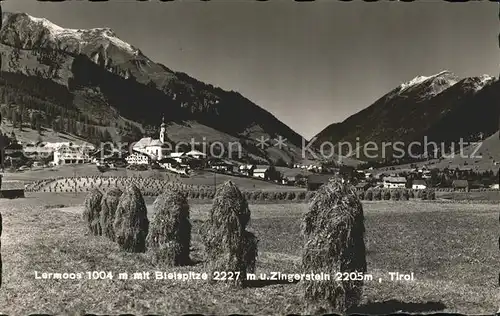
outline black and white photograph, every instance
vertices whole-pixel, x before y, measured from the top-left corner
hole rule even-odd
[[[446,1],[296,1],[288,0],[66,1],[0,0],[1,25],[0,34],[0,315],[52,314],[57,315],[172,315],[195,314],[218,315],[429,314],[434,313],[491,314],[500,313],[499,219],[500,141],[500,3],[491,1],[450,2]]]

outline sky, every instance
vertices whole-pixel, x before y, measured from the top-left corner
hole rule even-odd
[[[419,75],[427,76],[448,70],[461,77],[489,74],[498,77],[500,63],[498,5],[488,1],[462,3],[434,2],[377,2],[373,3],[324,0],[308,3],[300,3],[289,0],[275,0],[264,2],[249,0],[213,0],[209,2],[180,0],[170,2],[125,0],[96,3],[85,1],[69,1],[57,3],[41,2],[33,0],[7,0],[2,2],[4,11],[25,12],[36,17],[44,17],[63,27],[76,28],[110,27],[123,40],[140,49],[146,56],[176,71],[182,71],[200,80],[228,90],[237,91],[274,115],[308,140],[330,124],[341,121],[370,105],[398,85]]]

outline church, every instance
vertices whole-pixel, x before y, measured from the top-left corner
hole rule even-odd
[[[164,117],[162,117],[162,122],[160,128],[159,139],[154,139],[150,137],[146,137],[141,139],[133,145],[133,150],[136,152],[145,154],[153,160],[160,160],[164,158],[164,157],[168,155],[168,151],[171,149],[168,143],[165,142],[166,130],[166,125],[164,121]]]

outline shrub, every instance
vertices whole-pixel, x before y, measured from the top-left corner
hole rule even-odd
[[[382,196],[383,200],[390,200],[391,196],[391,193],[389,189],[386,189],[382,191]]]
[[[377,200],[378,201],[382,200],[382,194],[381,190],[377,188],[373,190],[373,200]]]
[[[306,192],[302,191],[300,191],[299,193],[298,191],[297,198],[299,200],[305,200],[306,196]]]
[[[287,192],[286,196],[286,200],[294,200],[296,197],[296,193],[291,191]]]
[[[394,190],[390,190],[390,195],[391,199],[397,201],[401,199],[401,191],[398,189],[392,189]]]
[[[363,210],[362,205],[353,187],[337,180],[333,180],[320,188],[310,204],[309,211],[305,214],[302,224],[302,230],[305,240],[302,262],[305,271],[323,271],[332,275],[338,272],[366,272],[366,253],[364,239],[365,228]],[[307,281],[302,282],[304,297],[308,304],[308,314],[320,311],[329,311],[333,310],[343,312],[360,303],[363,281],[352,281],[329,282]]]
[[[428,192],[427,196],[428,200],[435,200],[436,198],[435,190],[433,189],[429,189]]]
[[[93,188],[87,195],[84,202],[84,206],[83,217],[91,234],[98,236],[102,234],[102,230],[100,222],[101,205],[101,201],[103,197],[102,192],[96,188]]]
[[[149,228],[149,221],[147,217],[147,211],[143,196],[138,188],[133,184],[129,184],[125,189],[119,200],[119,201],[115,215],[114,227],[115,239],[121,249],[128,252],[145,252],[146,248],[146,239]]]
[[[364,200],[368,200],[369,201],[373,200],[373,191],[370,187],[370,189],[367,189],[364,193]]]
[[[428,196],[427,198],[427,189],[423,189],[422,191],[421,189],[421,194],[420,198],[423,200],[427,200]]]
[[[149,232],[147,238],[147,247],[150,252],[154,264],[160,263],[164,263],[169,266],[188,265],[191,261],[189,256],[191,241],[191,224],[189,220],[189,206],[186,197],[175,190],[171,190],[163,193],[157,197],[153,204],[155,214],[149,228]]]
[[[408,189],[402,189],[401,191],[401,195],[400,199],[405,201],[409,200],[410,193],[409,195],[410,190]]]

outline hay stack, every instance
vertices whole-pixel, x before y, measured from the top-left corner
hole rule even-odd
[[[0,288],[2,284],[3,274],[3,267],[1,253],[0,254]],[[1,249],[1,238],[3,227],[3,219],[1,213],[0,214],[0,251]]]
[[[119,188],[115,187],[105,192],[101,202],[101,209],[100,222],[102,230],[102,234],[110,239],[110,240],[115,241],[115,235],[113,225],[114,227],[115,214],[120,198],[123,192]]]
[[[125,189],[119,200],[119,202],[115,214],[114,226],[113,227],[115,234],[115,240],[122,250],[129,252],[145,252],[146,248],[146,239],[149,228],[149,221],[147,217],[147,209],[142,195],[139,189],[133,184],[129,184]]]
[[[257,249],[258,239],[251,233],[246,231],[245,229],[250,220],[250,211],[246,200],[243,195],[233,182],[228,181],[217,190],[209,217],[202,230],[207,259],[207,263],[210,271],[240,272],[239,280],[231,280],[236,285],[241,286],[246,278],[246,273],[254,271],[257,254]]]
[[[342,281],[338,282],[333,280],[336,272],[366,272],[366,252],[364,240],[364,218],[362,205],[353,187],[338,180],[332,180],[319,189],[310,203],[309,211],[305,214],[302,225],[302,231],[305,241],[302,258],[304,271],[318,273],[330,273],[332,280],[328,281],[303,281],[303,292],[308,305],[309,313],[339,312],[343,313],[360,302],[362,290],[363,281]]]
[[[153,204],[155,215],[150,227],[147,239],[147,248],[152,254],[153,263],[156,264],[161,262],[171,266],[185,265],[190,264],[191,227],[192,227],[189,218],[189,206],[185,195],[178,190],[166,190],[163,194],[159,195]]]
[[[100,221],[101,203],[103,196],[102,192],[98,188],[93,188],[87,195],[84,204],[84,208],[83,217],[91,234],[98,236],[102,235],[102,229]]]

